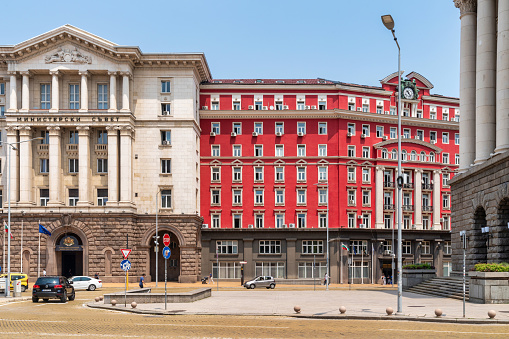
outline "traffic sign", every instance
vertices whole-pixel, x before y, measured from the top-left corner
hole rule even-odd
[[[164,247],[163,250],[163,256],[166,260],[167,259],[171,256],[171,251],[169,247]]]
[[[129,271],[131,267],[131,262],[128,260],[126,259],[121,262],[120,266],[123,271]]]
[[[247,264],[247,261],[240,261],[242,262],[238,262],[241,264]]]
[[[132,250],[130,249],[121,249],[121,251],[123,255],[124,259],[127,259]]]
[[[165,233],[163,237],[163,244],[166,246],[164,247],[168,247],[170,243],[170,235],[167,233]]]

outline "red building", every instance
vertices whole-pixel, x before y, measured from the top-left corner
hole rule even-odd
[[[211,267],[216,277],[237,278],[238,265],[234,259],[248,261],[245,273],[270,274],[287,279],[308,279],[307,265],[313,258],[306,254],[324,254],[324,231],[328,225],[337,240],[330,242],[332,283],[361,278],[365,282],[381,279],[392,245],[389,235],[395,223],[395,182],[397,163],[397,73],[381,79],[381,87],[364,86],[318,79],[266,80],[215,80],[200,86],[201,161],[201,213],[204,219],[202,269],[205,273]],[[431,262],[446,276],[450,266],[450,194],[447,182],[456,172],[459,162],[459,99],[430,94],[433,85],[420,74],[412,72],[401,82],[403,97],[402,128],[404,258],[405,262]],[[340,244],[345,244],[362,257],[347,268]],[[214,258],[216,251],[224,256],[218,272]],[[238,246],[236,253],[230,253],[229,245],[234,246]]]

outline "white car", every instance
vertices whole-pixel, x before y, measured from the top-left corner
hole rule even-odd
[[[69,279],[71,281],[75,290],[86,290],[93,291],[97,289],[102,287],[102,281],[91,277],[85,276],[74,276]]]

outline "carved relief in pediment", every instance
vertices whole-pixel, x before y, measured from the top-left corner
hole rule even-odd
[[[92,57],[83,55],[77,48],[71,49],[64,48],[60,47],[56,52],[52,54],[45,57],[45,63],[83,63],[92,64]]]

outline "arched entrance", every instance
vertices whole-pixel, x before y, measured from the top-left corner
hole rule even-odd
[[[159,238],[159,249],[157,253],[155,251],[155,245],[154,238],[152,238],[150,250],[150,274],[152,278],[152,281],[155,281],[156,273],[156,254],[158,258],[158,282],[164,281],[165,277],[165,263],[167,266],[167,281],[178,281],[180,273],[180,244],[177,236],[170,231],[164,230],[158,232]],[[167,232],[170,236],[170,245],[171,255],[166,263],[162,253],[164,247],[163,242],[163,237]]]
[[[488,255],[487,240],[488,240],[487,235],[482,233],[482,228],[487,226],[486,213],[483,207],[478,207],[474,214],[474,222],[472,230],[473,234],[470,243],[472,257],[473,263],[487,263],[487,253]]]
[[[67,233],[61,235],[57,240],[55,250],[58,270],[59,274],[69,277],[76,275],[83,275],[83,244],[79,236],[73,233]]]
[[[496,248],[496,252],[497,258],[495,258],[495,262],[509,262],[509,202],[509,198],[503,198],[498,207],[497,225],[494,230],[493,234],[494,234],[493,244]]]

